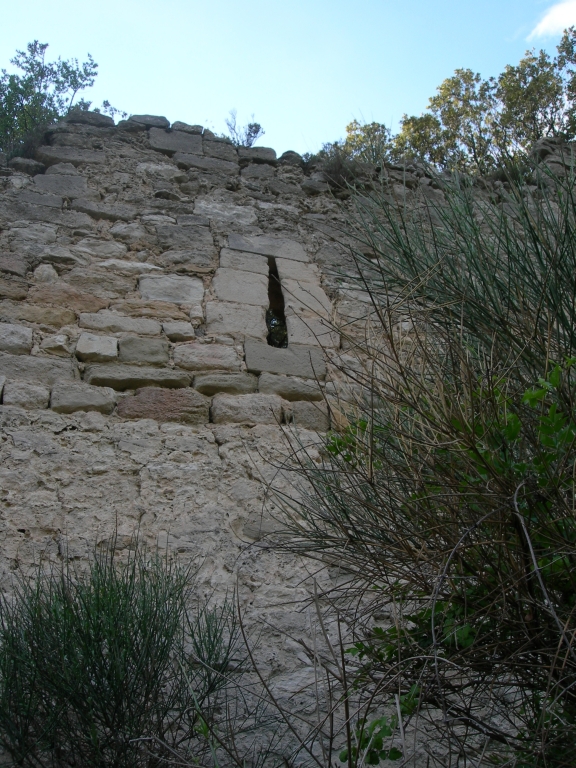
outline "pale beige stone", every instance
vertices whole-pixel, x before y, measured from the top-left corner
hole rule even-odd
[[[261,306],[250,306],[232,302],[210,301],[206,303],[206,326],[209,334],[228,334],[235,337],[250,337],[258,339],[265,339],[268,332],[265,319],[265,308]]]

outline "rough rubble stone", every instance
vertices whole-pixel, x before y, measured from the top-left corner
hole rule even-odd
[[[236,233],[230,233],[228,237],[228,244],[231,249],[251,252],[269,256],[305,262],[309,261],[309,257],[303,248],[301,244],[296,241],[284,238],[267,235],[244,236]]]
[[[21,157],[14,157],[8,161],[8,167],[13,169],[13,170],[33,176],[44,172],[45,168],[44,164],[33,159]]]
[[[75,167],[85,164],[100,164],[105,162],[106,156],[104,152],[78,148],[74,147],[53,146],[40,146],[36,153],[36,159],[47,166],[63,162],[71,163]]]
[[[251,272],[269,277],[269,267],[267,257],[255,254],[232,250],[227,248],[222,248],[220,255],[220,267],[235,270]]]
[[[223,334],[238,337],[250,337],[258,339],[265,339],[268,333],[265,318],[265,310],[263,306],[251,306],[238,303],[218,301],[207,301],[206,306],[206,328],[209,334]]]
[[[87,362],[112,362],[116,360],[118,356],[118,340],[114,337],[101,336],[94,334],[86,333],[82,333],[78,340],[75,351],[76,356],[82,361]]]
[[[124,315],[128,315],[134,317],[146,317],[164,320],[171,319],[180,320],[184,320],[188,318],[187,312],[181,307],[173,303],[162,301],[138,299],[126,299],[111,302],[110,309]]]
[[[212,422],[216,424],[230,423],[254,425],[259,424],[280,424],[283,416],[282,399],[275,395],[255,394],[237,395],[219,394],[212,399],[212,406],[210,410]]]
[[[233,347],[219,344],[205,344],[197,342],[177,345],[174,349],[174,363],[181,368],[192,371],[207,371],[212,370],[235,371],[240,369],[240,360]]]
[[[153,149],[168,155],[172,155],[177,152],[189,153],[199,155],[203,155],[202,140],[200,136],[180,131],[168,131],[160,128],[152,127],[149,132],[150,147]]]
[[[272,166],[264,164],[251,164],[242,169],[241,174],[242,178],[250,181],[255,180],[259,181],[273,179],[275,176],[275,170]]]
[[[113,389],[106,387],[97,387],[79,382],[69,383],[58,382],[54,385],[51,392],[50,405],[51,409],[59,413],[69,414],[77,412],[97,412],[110,415],[116,406],[116,395]]]
[[[268,307],[270,302],[268,295],[268,277],[263,275],[224,268],[219,268],[213,277],[212,285],[217,298],[225,302],[234,302],[245,305]]]
[[[207,373],[195,376],[193,384],[195,389],[205,395],[210,396],[220,393],[237,394],[235,395],[253,393],[257,390],[258,380],[254,375],[245,373],[228,374],[224,373]]]
[[[7,253],[5,254],[0,254],[0,272],[4,272],[8,274],[24,278],[29,270],[30,264],[28,258],[14,254]]]
[[[82,124],[92,126],[98,128],[114,127],[114,119],[107,115],[98,112],[80,109],[73,109],[64,117],[64,122],[74,124]]]
[[[268,373],[262,373],[258,380],[258,391],[265,394],[275,394],[288,401],[308,400],[309,401],[321,401],[323,397],[322,391],[315,380],[308,379],[304,379],[293,376],[285,376]]]
[[[128,275],[137,275],[155,273],[161,272],[161,268],[157,266],[147,263],[117,259],[108,259],[95,265],[96,268],[108,270],[112,269]]]
[[[42,283],[54,283],[58,281],[59,277],[57,272],[51,264],[40,264],[34,271],[34,277],[37,282]]]
[[[0,278],[0,298],[11,299],[17,301],[25,299],[28,292],[28,287],[26,283],[10,279]]]
[[[206,424],[209,420],[209,412],[210,400],[194,390],[190,389],[180,389],[170,390],[145,387],[137,390],[135,396],[122,398],[118,406],[118,415],[127,419],[154,419],[160,422],[179,422],[185,424],[197,425]]]
[[[73,198],[100,199],[99,193],[95,190],[90,190],[87,185],[86,177],[74,175],[75,176],[55,175],[39,175],[34,177],[34,181],[35,189],[41,192],[57,195],[61,197]]]
[[[81,173],[70,163],[58,163],[54,165],[49,167],[46,171],[47,176],[57,175],[72,176],[82,177]]]
[[[135,363],[151,365],[163,365],[167,363],[169,359],[169,343],[163,339],[155,338],[142,338],[133,336],[120,339],[119,344],[119,361],[125,363]]]
[[[150,275],[140,277],[139,282],[140,293],[144,299],[172,302],[178,304],[191,304],[203,301],[204,289],[202,280],[193,277],[170,275],[162,276]]]
[[[159,335],[161,332],[161,326],[159,322],[149,319],[137,319],[123,316],[107,310],[104,310],[95,314],[87,313],[80,314],[78,323],[80,327],[112,333],[131,333],[143,335]]]
[[[286,348],[275,348],[264,343],[247,339],[245,344],[246,364],[249,371],[256,373],[264,372],[299,376],[304,378],[323,379],[326,373],[326,365],[321,351],[317,348],[310,346],[294,346]]]
[[[32,329],[25,326],[7,323],[0,323],[0,351],[18,355],[27,355],[31,352],[33,338]]]
[[[16,380],[8,379],[4,385],[3,396],[3,404],[28,409],[44,409],[48,407],[50,396],[50,389],[40,384],[33,384],[25,380]]]
[[[172,129],[176,131],[181,131],[192,134],[201,135],[203,131],[203,126],[197,125],[190,125],[181,121],[177,121],[172,124]]]
[[[239,171],[239,164],[208,157],[185,153],[178,152],[172,157],[179,168],[190,169],[194,169],[207,172],[221,173],[227,175],[238,175]]]
[[[222,224],[232,225],[236,227],[249,226],[256,224],[258,220],[253,206],[241,206],[204,199],[196,201],[194,210],[197,215],[205,217],[210,220],[214,220]]]
[[[91,294],[80,291],[64,282],[48,283],[29,289],[28,300],[44,305],[53,305],[63,307],[74,310],[77,312],[85,311],[90,312],[96,312],[107,307],[110,301],[98,297]]]
[[[147,235],[146,229],[140,224],[136,222],[130,223],[117,222],[109,231],[113,237],[131,245],[140,241],[144,241]]]
[[[176,342],[189,341],[195,338],[195,330],[191,323],[178,321],[171,322],[162,323],[162,327],[165,334],[172,342]]]
[[[328,408],[325,403],[297,401],[284,408],[286,422],[293,424],[297,427],[319,432],[326,432],[330,427],[330,422]]]
[[[87,199],[75,199],[71,205],[72,209],[86,214],[95,219],[101,219],[113,221],[132,221],[135,217],[136,213],[135,209],[130,206],[123,204],[109,204],[94,202]]]
[[[280,157],[278,161],[280,165],[285,165],[297,167],[304,167],[304,161],[301,155],[293,151],[285,151]]]
[[[189,387],[191,382],[191,377],[183,371],[174,369],[158,368],[131,365],[111,364],[109,365],[91,365],[86,368],[84,375],[84,381],[88,384],[109,387],[118,391],[154,386],[172,388]]]
[[[76,315],[74,311],[55,307],[41,306],[24,303],[19,303],[10,306],[2,305],[0,308],[0,315],[6,316],[16,320],[24,321],[53,328],[60,328],[67,325],[75,324],[76,320]]]
[[[134,122],[149,128],[159,128],[166,129],[170,127],[170,124],[166,117],[162,116],[144,115],[131,115],[126,122]]]
[[[45,337],[40,344],[40,349],[45,352],[63,357],[68,357],[70,353],[69,346],[68,347],[69,340],[67,334],[56,334]]]
[[[90,258],[93,257],[108,259],[123,258],[127,253],[127,248],[124,244],[109,240],[101,239],[93,237],[85,237],[73,246],[74,252]]]
[[[71,360],[58,360],[48,357],[38,357],[18,355],[11,355],[0,351],[0,370],[7,379],[18,379],[50,386],[59,380],[76,380],[79,376],[77,368]]]
[[[230,162],[238,162],[238,153],[236,149],[233,145],[224,142],[208,141],[203,141],[203,154],[208,157],[211,157]]]

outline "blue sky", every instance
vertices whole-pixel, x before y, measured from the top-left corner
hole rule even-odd
[[[219,132],[225,131],[224,119],[234,107],[242,125],[254,114],[267,133],[259,143],[279,150],[316,151],[323,143],[341,137],[352,118],[382,122],[395,129],[403,113],[421,114],[438,84],[458,67],[470,68],[486,76],[498,74],[507,63],[516,63],[529,46],[554,51],[563,27],[576,22],[576,0],[561,2],[542,0],[242,0],[100,0],[90,3],[79,0],[4,0],[1,16],[0,66],[10,69],[9,58],[34,38],[50,44],[50,58],[84,57],[89,51],[100,65],[98,81],[88,96],[98,105],[104,98],[127,112],[161,114],[173,120],[204,124]]]

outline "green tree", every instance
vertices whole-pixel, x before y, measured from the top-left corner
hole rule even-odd
[[[88,109],[91,103],[81,99],[74,104],[79,92],[94,85],[98,66],[89,53],[87,61],[79,64],[77,59],[46,61],[47,44],[35,41],[27,45],[26,51],[18,51],[11,62],[22,74],[9,73],[3,68],[0,75],[0,151],[13,155],[26,153],[28,137],[42,132],[48,126],[67,114],[74,105],[78,108]]]
[[[350,156],[359,160],[377,165],[389,154],[392,147],[391,132],[385,125],[376,122],[362,123],[355,119],[346,126],[346,137],[342,145],[343,150]]]

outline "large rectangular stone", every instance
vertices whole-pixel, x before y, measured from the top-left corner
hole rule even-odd
[[[178,344],[174,350],[174,360],[175,364],[187,370],[196,371],[221,370],[236,371],[240,369],[240,359],[232,346],[216,344],[203,344],[196,341],[189,344]]]
[[[230,233],[228,239],[229,248],[236,250],[246,251],[279,258],[290,259],[303,262],[308,262],[309,258],[302,245],[297,241],[285,238],[267,235],[244,236],[237,233]]]
[[[235,423],[252,425],[261,424],[281,424],[283,415],[283,400],[276,395],[256,394],[234,395],[220,394],[213,397],[211,412],[212,422],[217,423]]]
[[[201,136],[181,131],[171,131],[161,128],[151,127],[149,132],[150,148],[171,156],[176,152],[191,153],[197,155],[203,155],[202,140]]]
[[[136,336],[122,338],[119,342],[119,361],[126,363],[132,363],[152,365],[163,365],[167,363],[169,359],[169,344],[165,339],[157,338],[143,338]]]
[[[189,169],[194,169],[210,173],[214,172],[229,175],[238,175],[239,171],[239,164],[213,158],[210,158],[192,154],[179,153],[174,155],[174,160],[180,168]]]
[[[32,330],[25,326],[7,323],[0,323],[0,351],[18,355],[28,355],[32,347]]]
[[[188,389],[166,390],[146,387],[139,389],[134,397],[126,397],[121,400],[118,407],[118,415],[123,418],[134,419],[154,419],[160,422],[177,422],[189,424],[206,424],[209,420],[209,412],[210,400],[198,392]]]
[[[34,181],[35,189],[41,192],[60,196],[70,198],[100,199],[99,193],[95,190],[90,190],[87,185],[87,181],[85,177],[80,175],[74,175],[54,174],[52,175],[38,175],[34,177]]]
[[[204,293],[204,287],[201,279],[192,277],[172,275],[150,275],[139,277],[139,287],[142,298],[151,300],[171,302],[178,304],[194,304],[202,301]]]
[[[315,316],[310,313],[303,313],[297,314],[286,308],[286,323],[288,338],[288,344],[315,345],[322,347],[337,348],[340,346],[340,337],[330,320]]]
[[[63,162],[68,162],[75,166],[86,164],[104,163],[106,159],[105,152],[72,147],[54,146],[41,146],[36,153],[36,159],[48,166]]]
[[[18,379],[42,384],[49,387],[59,380],[76,380],[79,376],[77,366],[70,360],[59,360],[49,357],[36,357],[21,355],[16,355],[0,352],[0,376],[4,376],[8,379]]]
[[[265,339],[268,333],[266,324],[264,307],[245,305],[231,302],[211,301],[206,303],[206,326],[209,334],[225,334],[237,337],[250,337],[258,339]]]
[[[67,383],[58,382],[52,389],[50,404],[51,409],[57,412],[68,414],[79,412],[89,412],[94,411],[109,415],[114,409],[116,402],[116,396],[113,389],[106,387],[95,387],[81,382]]]
[[[277,258],[276,261],[277,270],[281,281],[288,280],[295,280],[302,282],[320,284],[320,272],[318,266],[312,263],[306,263],[295,261],[291,259]]]
[[[298,401],[302,400],[311,401],[319,401],[323,399],[322,391],[317,382],[310,379],[304,379],[294,376],[289,376],[277,375],[269,373],[262,373],[258,380],[258,391],[265,394],[275,394],[288,401]]]
[[[331,312],[331,304],[330,300],[320,285],[309,282],[302,282],[291,279],[285,279],[281,281],[281,285],[286,312],[291,311],[297,314],[311,313],[313,315],[328,318]]]
[[[254,375],[246,373],[204,373],[194,377],[193,385],[195,389],[205,395],[210,396],[220,393],[237,394],[235,395],[254,393],[257,388],[258,380]]]
[[[224,268],[255,273],[268,277],[269,273],[269,267],[267,257],[261,255],[232,250],[227,248],[222,248],[220,255],[220,267]]]
[[[263,275],[224,268],[219,268],[214,275],[212,285],[217,298],[222,301],[264,307],[268,307],[270,302],[268,295],[268,277]]]
[[[128,222],[133,220],[136,215],[136,209],[124,204],[115,204],[111,205],[103,203],[94,202],[87,199],[75,199],[71,205],[72,209],[86,214],[95,219],[102,219],[114,221],[120,220]]]
[[[84,381],[88,384],[109,387],[118,391],[153,386],[171,388],[189,387],[192,378],[183,371],[175,369],[144,367],[130,365],[112,364],[110,365],[92,365],[87,367],[84,376]]]
[[[66,325],[72,325],[76,323],[76,315],[74,311],[57,307],[41,306],[25,303],[11,304],[7,302],[0,305],[0,314],[15,320],[21,320],[40,325],[49,326],[55,328],[60,328]]]
[[[44,409],[48,407],[50,396],[50,389],[42,384],[35,383],[31,383],[27,381],[8,379],[4,387],[3,398],[3,404],[28,409]]]
[[[159,244],[166,249],[196,249],[200,248],[214,251],[214,243],[212,233],[208,227],[189,225],[183,226],[167,224],[169,225],[160,225],[156,227]]]
[[[81,328],[86,328],[99,331],[113,333],[133,333],[141,335],[159,335],[161,332],[161,324],[155,320],[139,318],[126,317],[107,310],[96,313],[85,313],[81,314],[78,323]]]
[[[231,143],[219,141],[209,141],[203,141],[203,152],[205,156],[231,162],[238,162],[238,152],[235,146]]]
[[[79,338],[76,347],[75,353],[78,358],[85,362],[114,362],[118,356],[118,341],[115,337],[101,336],[94,334],[86,333],[82,333]]]
[[[256,373],[265,372],[298,376],[305,378],[313,378],[324,379],[326,372],[326,365],[321,350],[311,346],[291,346],[287,348],[276,348],[262,342],[247,340],[245,344],[246,364],[249,371]]]

